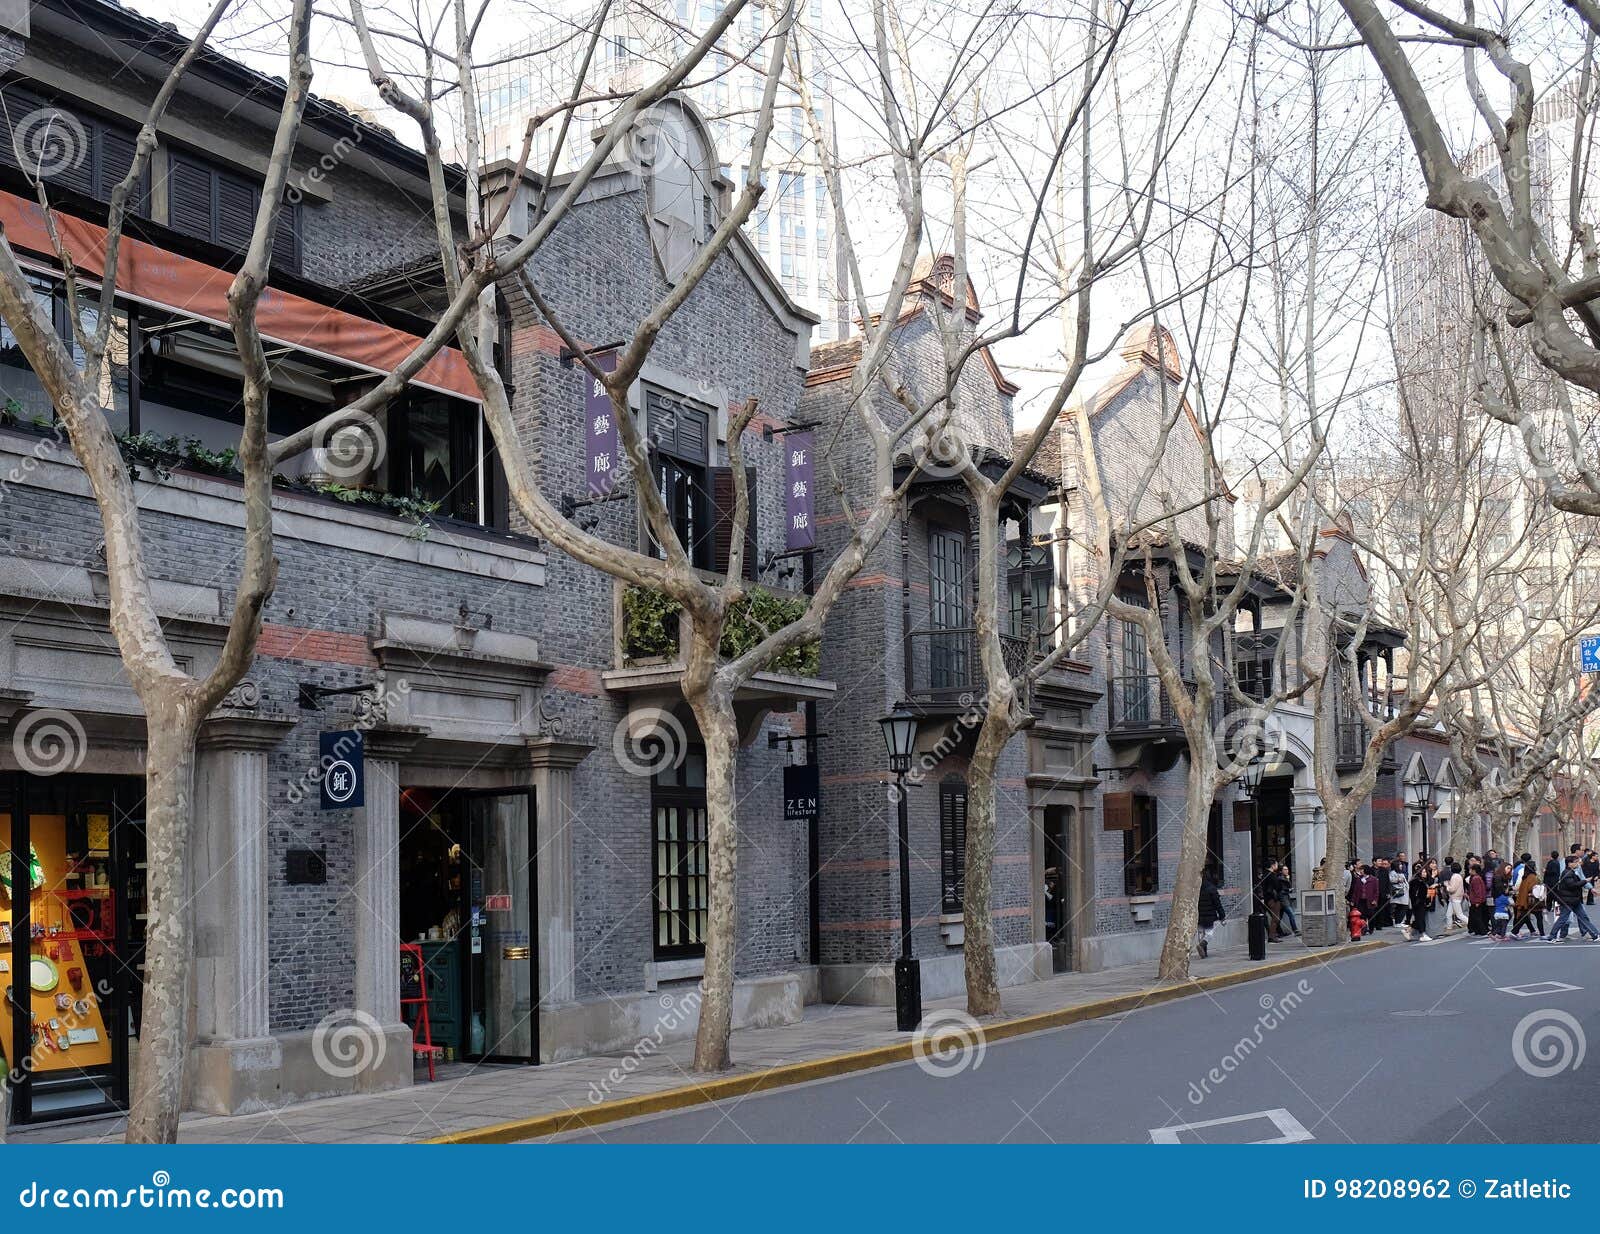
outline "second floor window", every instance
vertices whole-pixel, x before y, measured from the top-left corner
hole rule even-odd
[[[261,198],[261,181],[213,164],[187,152],[171,151],[169,155],[168,203],[169,226],[179,231],[242,255],[249,247]],[[301,271],[300,204],[285,201],[277,216],[272,251],[272,270],[298,275]]]
[[[646,429],[651,448],[651,465],[655,483],[677,538],[694,566],[707,569],[711,566],[713,531],[709,477],[710,410],[651,387],[645,391]],[[652,552],[664,558],[665,550],[650,537]]]
[[[930,649],[931,683],[935,689],[963,686],[967,680],[968,631],[970,623],[967,589],[967,541],[965,535],[952,529],[935,528],[929,534],[930,627],[932,631]]]

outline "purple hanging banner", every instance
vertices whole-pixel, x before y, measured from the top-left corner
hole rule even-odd
[[[787,551],[812,549],[815,545],[813,481],[814,477],[813,453],[814,437],[812,432],[804,431],[785,435],[787,492],[785,546]]]
[[[588,495],[592,498],[607,498],[626,471],[621,464],[622,457],[619,431],[614,419],[614,408],[605,387],[587,370],[580,367],[585,382],[586,476]],[[597,367],[605,373],[613,372],[616,362],[615,352],[591,356]]]

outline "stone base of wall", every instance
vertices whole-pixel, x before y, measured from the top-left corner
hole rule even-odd
[[[348,1059],[336,1056],[319,1061],[310,1031],[257,1039],[207,1043],[191,1046],[188,1108],[214,1114],[246,1114],[321,1098],[389,1090],[412,1085],[412,1032],[407,1025],[384,1026],[380,1048],[375,1037],[363,1037],[359,1044],[362,1052]],[[364,1062],[353,1075],[338,1073]]]
[[[594,1054],[652,1050],[655,1046],[692,1038],[698,1025],[698,982],[662,986],[652,993],[644,991],[577,1002],[544,1010],[540,1021],[541,1061],[552,1062]],[[798,1022],[802,1018],[804,980],[794,972],[737,981],[734,988],[733,1028],[770,1027]]]
[[[821,997],[823,1002],[870,1006],[892,1006],[895,1002],[893,962],[879,964],[851,964],[825,965],[820,968]],[[998,982],[1002,988],[1020,985],[1047,978],[1051,975],[1051,953],[1048,944],[1030,943],[996,950]],[[921,959],[922,998],[925,1002],[965,995],[964,958],[961,952]]]
[[[1082,972],[1098,972],[1107,969],[1147,963],[1153,965],[1158,961],[1165,936],[1165,928],[1092,936],[1082,941]],[[1226,919],[1218,925],[1212,942],[1215,947],[1244,947],[1247,940],[1247,923],[1244,917]]]

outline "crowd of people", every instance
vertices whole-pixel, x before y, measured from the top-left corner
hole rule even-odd
[[[1600,877],[1600,855],[1575,843],[1565,857],[1553,850],[1542,864],[1526,851],[1514,863],[1491,849],[1484,854],[1468,853],[1461,862],[1451,855],[1440,860],[1423,853],[1412,863],[1404,853],[1370,862],[1347,861],[1342,878],[1346,905],[1365,932],[1398,927],[1410,941],[1431,941],[1430,928],[1440,935],[1461,931],[1499,941],[1511,941],[1522,937],[1549,942],[1567,941],[1574,921],[1583,939],[1600,942],[1600,933],[1586,910],[1595,903],[1595,886]]]
[[[1600,853],[1575,843],[1564,858],[1554,849],[1542,864],[1524,851],[1514,864],[1491,849],[1481,855],[1469,852],[1462,862],[1450,855],[1440,860],[1421,852],[1413,863],[1404,852],[1368,862],[1353,859],[1345,863],[1342,879],[1344,902],[1353,922],[1352,937],[1398,927],[1409,941],[1432,942],[1431,928],[1441,936],[1461,931],[1502,942],[1523,938],[1553,943],[1567,941],[1574,921],[1583,939],[1600,943],[1600,933],[1586,909],[1595,905],[1596,885],[1600,880]],[[1273,942],[1299,936],[1292,872],[1287,862],[1271,861],[1264,865],[1254,891],[1256,903],[1267,918],[1267,940]],[[1227,916],[1215,870],[1204,872],[1200,894],[1197,949],[1204,958],[1217,926]]]

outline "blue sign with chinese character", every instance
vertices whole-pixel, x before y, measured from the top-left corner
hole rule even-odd
[[[364,806],[364,737],[358,729],[320,733],[319,737],[320,753],[320,806],[322,810],[353,808]]]
[[[1580,664],[1582,672],[1595,673],[1600,673],[1600,635],[1588,635],[1580,637]]]
[[[614,408],[605,385],[590,372],[584,370],[585,389],[584,408],[587,444],[586,479],[588,494],[592,500],[609,497],[626,470],[621,465],[621,446],[620,431],[614,421]],[[617,356],[613,353],[591,356],[597,368],[607,374],[614,370]]]

